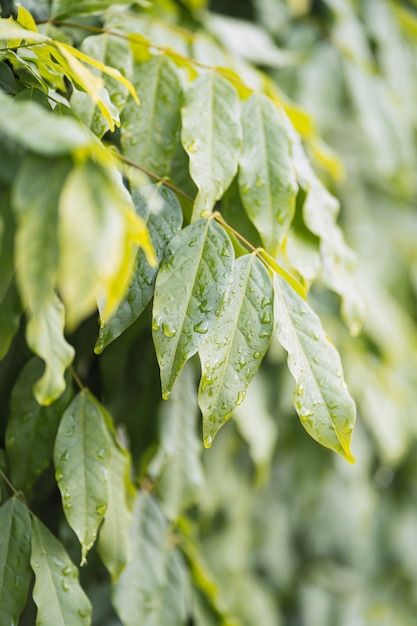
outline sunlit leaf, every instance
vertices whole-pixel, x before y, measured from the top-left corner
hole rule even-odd
[[[276,327],[278,339],[288,353],[288,366],[296,382],[293,398],[294,404],[302,424],[309,434],[321,444],[339,453],[350,462],[354,462],[354,458],[350,450],[350,444],[355,418],[355,406],[343,378],[342,368],[338,352],[326,337],[319,319],[306,302],[298,296],[284,280],[275,275],[274,282]]]
[[[181,228],[182,220],[182,211],[176,196],[168,189],[162,186],[151,185],[132,191],[132,197],[136,212],[143,220],[149,232],[150,237],[158,262],[162,261],[168,243],[174,234]],[[139,317],[153,296],[158,267],[153,267],[149,264],[143,251],[139,248],[136,258],[134,272],[127,291],[117,310],[107,322],[101,325],[99,336],[95,349],[98,354],[111,342],[115,339]]]
[[[266,269],[255,255],[246,255],[238,258],[235,263],[231,285],[226,297],[225,305],[220,315],[216,317],[207,334],[198,349],[201,362],[202,372],[198,395],[198,400],[203,416],[203,437],[205,446],[209,448],[217,432],[244,399],[248,385],[257,371],[270,342],[273,326],[273,296],[271,280]]]
[[[53,0],[51,12],[51,17],[55,19],[67,19],[70,17],[77,15],[82,15],[100,12],[110,7],[115,4],[110,0],[85,0],[75,3],[71,0]],[[126,4],[131,4],[131,0],[118,0],[117,4],[121,5]]]
[[[87,553],[95,542],[98,529],[104,518],[109,503],[109,480],[108,476],[111,454],[108,434],[103,413],[99,404],[88,391],[81,391],[74,399],[64,413],[58,430],[54,450],[55,475],[62,498],[63,509],[68,522],[76,534],[81,544],[82,550],[81,562],[85,563]]]
[[[0,40],[13,40],[17,46],[23,39],[27,42],[45,42],[49,40],[49,37],[35,31],[26,29],[14,20],[0,18]]]
[[[274,104],[264,96],[255,93],[244,105],[242,117],[243,135],[243,147],[240,161],[239,182],[242,201],[247,213],[259,232],[266,250],[275,256],[288,230],[294,215],[297,186],[290,155],[290,142],[286,129]]]
[[[188,226],[173,237],[168,245],[164,260],[156,280],[153,310],[153,336],[161,374],[162,390],[163,396],[167,398],[177,377],[187,360],[196,353],[204,337],[221,307],[222,300],[230,280],[234,253],[230,239],[222,228],[212,220],[201,220]]]
[[[0,508],[0,622],[6,626],[17,624],[20,616],[25,606],[31,577],[30,566],[30,554],[31,520],[27,509],[18,498],[14,497],[5,502]]]
[[[32,549],[30,563],[35,575],[35,585],[33,591],[33,597],[37,607],[37,623],[43,626],[89,626],[91,622],[91,605],[79,582],[78,570],[69,557],[62,544],[42,523],[38,518],[34,517],[32,528]]]
[[[190,158],[190,173],[199,190],[193,210],[193,220],[208,216],[217,200],[219,200],[231,182],[237,170],[241,146],[240,105],[237,91],[232,84],[214,72],[205,72],[190,84],[185,93],[185,104],[182,110],[182,143]]]
[[[6,431],[6,448],[11,480],[17,489],[28,490],[43,471],[51,464],[54,442],[62,414],[69,402],[72,394],[69,384],[63,394],[49,406],[40,406],[33,395],[32,389],[34,384],[41,376],[43,369],[42,361],[35,359],[31,359],[22,370],[12,392],[10,407],[10,414]]]
[[[135,626],[139,623],[148,624],[163,624],[167,626],[181,626],[184,622],[185,616],[183,574],[183,567],[177,555],[169,544],[168,529],[167,523],[152,496],[146,493],[140,493],[136,500],[131,531],[131,559],[121,575],[113,591],[113,602],[117,612],[125,626]]]
[[[204,483],[203,467],[200,460],[201,446],[196,430],[198,408],[193,377],[190,369],[185,367],[167,403],[162,406],[159,423],[160,437],[159,447],[148,469],[151,477],[155,480],[162,507],[168,518],[176,520],[183,511],[196,500],[199,492],[202,488]]]
[[[134,86],[140,98],[141,104],[140,108],[131,98],[127,103],[122,116],[121,142],[124,154],[130,159],[153,172],[162,176],[167,175],[176,145],[180,126],[180,109],[182,101],[182,89],[177,70],[171,61],[164,54],[158,54],[145,63],[141,64],[136,64],[132,80]]]

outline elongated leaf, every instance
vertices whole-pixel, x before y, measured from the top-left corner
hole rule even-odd
[[[49,37],[37,32],[27,29],[14,20],[10,19],[0,18],[0,40],[13,40],[18,45],[23,39],[27,42],[45,42],[49,40]]]
[[[182,101],[182,88],[176,68],[173,64],[165,55],[160,54],[155,56],[145,63],[136,65],[132,81],[141,101],[140,108],[131,98],[127,103],[122,116],[121,141],[124,154],[130,159],[153,172],[162,176],[168,174],[179,134],[180,122],[180,109]]]
[[[86,316],[95,310],[98,298],[102,302],[101,315],[103,320],[107,319],[118,305],[126,290],[131,277],[134,259],[132,245],[136,243],[142,246],[150,261],[153,253],[146,227],[140,217],[134,214],[131,198],[123,188],[119,173],[105,170],[92,162],[87,162],[74,168],[67,179],[61,194],[59,210],[59,241],[60,253],[58,273],[60,290],[67,309],[67,320],[69,327],[74,327]]]
[[[59,18],[62,19],[77,15],[81,15],[100,12],[110,7],[115,3],[111,0],[84,0],[81,2],[74,3],[73,0],[53,0],[51,12],[51,16],[55,19]],[[131,0],[118,0],[117,4],[121,5],[126,4],[131,4]]]
[[[243,144],[239,174],[239,183],[242,200],[247,213],[259,232],[264,246],[269,253],[275,256],[288,230],[294,216],[297,187],[294,168],[291,162],[289,137],[276,107],[270,99],[260,94],[253,94],[244,105],[242,114]]]
[[[205,72],[190,84],[185,94],[185,105],[182,110],[182,143],[190,158],[190,173],[199,190],[193,210],[193,220],[208,216],[217,200],[219,200],[231,182],[237,171],[241,145],[240,105],[237,91],[229,82],[215,72]]]
[[[40,406],[33,395],[32,388],[34,384],[39,378],[43,370],[42,362],[34,357],[25,365],[13,389],[10,404],[10,414],[6,431],[6,448],[11,480],[16,489],[29,490],[39,475],[51,464],[55,438],[62,414],[71,399],[72,392],[69,384],[61,396],[49,406]]]
[[[5,194],[3,199],[0,194],[0,265],[1,269],[0,278],[0,360],[4,357],[8,350],[11,342],[18,328],[21,310],[21,307],[16,287],[14,276],[14,240],[15,228],[8,196]]]
[[[41,379],[36,383],[35,394],[39,403],[48,404],[58,397],[65,388],[64,372],[73,359],[74,350],[66,341],[63,334],[64,322],[64,314],[62,305],[54,292],[56,278],[58,257],[57,236],[57,207],[62,187],[70,169],[70,161],[64,158],[52,162],[48,159],[34,156],[25,160],[18,174],[14,187],[12,201],[17,220],[16,248],[15,255],[18,286],[24,308],[27,309],[28,319],[26,334],[29,347],[45,361],[45,370]]]
[[[234,254],[230,239],[222,228],[211,220],[201,220],[190,225],[175,235],[168,245],[165,257],[156,280],[153,314],[153,337],[161,373],[162,390],[163,396],[167,398],[177,377],[187,360],[196,353],[213,320],[220,309],[222,300],[230,281]]]
[[[31,520],[27,509],[17,498],[13,497],[4,503],[0,508],[0,623],[5,626],[12,626],[18,623],[19,617],[25,606],[31,577],[30,566],[30,554]]]
[[[198,409],[193,377],[190,369],[186,366],[179,379],[169,401],[163,405],[160,417],[160,445],[148,469],[149,473],[156,482],[158,495],[161,499],[162,508],[169,519],[176,520],[183,511],[195,501],[204,484],[203,468],[200,460],[201,444],[196,432],[196,420]]]
[[[234,269],[233,278],[223,311],[215,320],[199,348],[202,372],[198,395],[198,400],[203,416],[203,439],[205,447],[210,447],[217,432],[244,399],[247,387],[257,371],[271,339],[273,326],[273,295],[271,281],[263,264],[253,255],[246,255],[237,259]]]
[[[76,534],[81,544],[82,550],[81,564],[85,563],[87,553],[96,540],[98,528],[102,522],[108,506],[109,496],[109,481],[108,474],[110,463],[110,450],[109,437],[100,405],[88,391],[81,391],[74,399],[63,415],[57,434],[54,450],[55,473],[62,498],[64,512],[68,522]]]
[[[131,559],[121,575],[113,593],[113,602],[117,612],[125,626],[136,626],[140,624],[163,624],[167,626],[182,626],[185,617],[182,576],[181,567],[178,567],[178,558],[169,546],[167,523],[151,494],[139,494],[135,504],[131,534]]]
[[[91,622],[91,605],[79,583],[78,576],[78,570],[69,557],[60,541],[44,526],[38,518],[34,517],[32,529],[32,552],[30,562],[35,575],[35,585],[33,591],[33,597],[38,609],[36,623],[45,626],[89,626]]]
[[[3,136],[29,149],[38,154],[49,156],[58,156],[66,154],[78,148],[87,147],[91,142],[86,130],[79,122],[69,117],[59,117],[48,112],[36,103],[28,101],[18,102],[0,92],[0,105],[2,112],[0,119],[0,130]]]
[[[168,243],[174,234],[180,230],[182,222],[182,211],[176,196],[166,187],[154,185],[150,185],[132,192],[136,213],[144,220],[159,264],[162,260]],[[153,267],[149,264],[143,251],[139,248],[136,258],[134,273],[126,293],[118,308],[114,314],[106,323],[102,323],[95,351],[100,354],[108,344],[115,339],[139,317],[153,296],[158,267]]]
[[[275,302],[275,313],[278,339],[288,353],[288,366],[296,382],[296,386],[293,397],[296,410],[304,427],[313,438],[323,445],[337,452],[350,462],[354,462],[354,458],[350,450],[350,443],[355,420],[355,406],[343,378],[342,368],[338,352],[325,336],[319,319],[306,302],[296,294],[284,280],[275,275],[274,280]]]
[[[109,467],[109,501],[104,521],[101,527],[97,547],[102,561],[111,575],[113,582],[117,580],[128,561],[130,553],[130,529],[132,518],[132,513],[130,500],[134,490],[130,480],[131,463],[129,454],[123,449],[110,436],[111,456]]]

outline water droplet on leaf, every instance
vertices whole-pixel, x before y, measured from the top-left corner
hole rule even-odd
[[[209,325],[208,321],[204,320],[195,325],[194,328],[195,331],[201,334],[206,334],[208,331]]]
[[[165,336],[170,337],[168,338],[174,337],[177,331],[173,326],[164,323],[163,325],[162,323],[162,328],[165,335]]]

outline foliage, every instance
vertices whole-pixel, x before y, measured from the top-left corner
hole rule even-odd
[[[362,8],[347,0],[314,2],[254,0],[240,9],[252,22],[214,13],[203,0],[121,2],[56,0],[50,3],[26,1],[13,16],[0,18],[0,397],[5,410],[0,419],[0,523],[0,616],[4,624],[209,625],[292,624],[411,624],[415,613],[416,558],[403,546],[417,519],[410,500],[415,403],[415,319],[408,311],[416,296],[414,143],[417,15],[410,6],[385,0],[371,0]],[[356,411],[346,383],[353,391],[362,420],[356,431],[357,467],[318,449],[291,420],[296,412],[304,429],[317,441],[352,463],[351,441]],[[342,200],[344,230],[359,254],[359,265],[337,222],[339,205]],[[389,526],[391,511],[400,504],[397,524]],[[390,562],[398,564],[397,580],[390,580]],[[395,474],[400,495],[387,490]],[[322,140],[323,136],[343,157],[343,162]],[[233,416],[209,452],[217,432]],[[234,14],[232,1],[221,8]]]

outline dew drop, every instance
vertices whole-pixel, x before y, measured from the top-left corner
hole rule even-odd
[[[259,351],[257,351],[253,353],[253,357],[256,359],[260,359],[262,355],[261,354]]]
[[[60,460],[64,462],[67,462],[69,458],[69,454],[68,450],[65,450],[60,456]]]
[[[173,326],[164,323],[163,325],[162,323],[162,328],[165,336],[170,337],[168,338],[174,337],[177,331]]]
[[[55,473],[55,478],[57,482],[60,482],[62,480],[63,476],[63,472],[61,468],[59,467],[57,467]]]
[[[170,398],[171,394],[171,392],[169,391],[165,391],[162,393],[162,397],[164,400],[168,400]]]
[[[269,312],[265,312],[263,315],[261,320],[263,324],[270,324],[271,322],[271,315]]]
[[[210,377],[203,375],[201,378],[200,384],[201,392],[204,392],[208,386],[213,384],[214,380]]]
[[[102,449],[97,450],[96,453],[97,458],[102,459],[105,457],[106,452],[105,450],[101,448]]]
[[[106,503],[102,503],[104,504],[97,505],[96,508],[96,512],[101,515],[103,515],[106,513],[108,506]]]
[[[159,331],[161,327],[161,322],[160,318],[156,319],[155,317],[152,322],[152,329],[155,331]]]
[[[64,576],[68,576],[72,574],[73,572],[73,568],[70,566],[66,566],[66,567],[62,569],[62,573]]]
[[[20,580],[19,576],[15,576],[14,584],[15,588],[19,588],[20,586]]]
[[[72,507],[71,503],[67,502],[66,502],[64,506],[65,509],[68,510],[72,508]]]
[[[243,391],[239,391],[237,397],[235,404],[236,406],[240,406],[245,398],[245,392]]]
[[[61,586],[63,590],[63,591],[68,592],[70,588],[69,587],[67,583],[65,582],[67,581],[61,581]]]
[[[79,609],[78,608],[77,613],[81,618],[85,618],[87,616],[87,612],[85,610]]]
[[[191,247],[195,247],[197,244],[197,240],[196,238],[192,238],[188,243],[188,246]]]
[[[229,248],[225,246],[222,250],[221,255],[221,256],[226,257],[230,257],[230,253]]]
[[[206,334],[208,331],[209,324],[208,323],[206,320],[203,320],[195,325],[194,328],[195,331],[201,334]]]
[[[266,308],[266,307],[271,305],[271,299],[264,297],[262,300],[261,307],[262,309]]]
[[[297,395],[301,396],[304,395],[304,387],[301,383],[297,385],[296,391]]]
[[[210,435],[208,435],[204,440],[204,447],[206,448],[210,448],[212,446],[213,440],[212,436]]]

